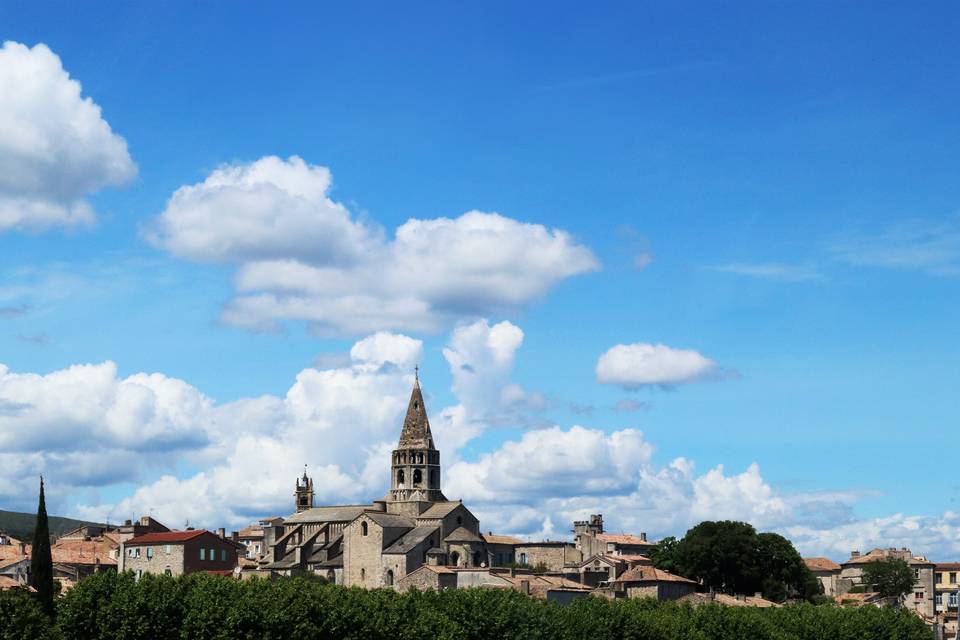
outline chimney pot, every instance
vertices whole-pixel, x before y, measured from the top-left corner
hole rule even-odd
[[[222,539],[226,537],[226,535],[225,528],[223,528],[222,527],[217,529],[217,535]]]

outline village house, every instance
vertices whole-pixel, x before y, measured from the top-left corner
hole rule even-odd
[[[913,592],[907,595],[902,605],[916,612],[925,620],[932,623],[935,617],[935,564],[923,557],[913,555],[908,548],[889,548],[887,549],[875,549],[866,554],[854,551],[849,559],[841,564],[840,574],[837,580],[837,597],[847,598],[851,589],[863,584],[863,569],[868,563],[893,559],[900,559],[906,561],[914,573],[916,581]]]
[[[694,581],[657,569],[652,566],[637,566],[626,571],[613,581],[613,589],[616,597],[641,598],[652,598],[662,601],[679,599],[695,592],[698,585]]]
[[[237,555],[242,546],[234,541],[206,530],[188,530],[145,533],[126,540],[121,544],[119,556],[119,571],[133,571],[138,577],[148,573],[175,576],[199,572],[230,574],[238,564]]]
[[[841,571],[840,565],[825,557],[811,557],[809,558],[802,558],[805,564],[821,585],[825,596],[833,598],[838,592],[837,586]]]
[[[60,584],[61,592],[71,589],[82,578],[101,571],[116,571],[118,566],[120,539],[119,533],[102,526],[81,526],[59,537],[51,546],[51,556],[53,564],[54,579]]]
[[[943,626],[944,640],[957,638],[958,624],[958,593],[960,593],[960,563],[937,563],[935,567],[935,607],[938,619]]]
[[[30,571],[30,560],[31,546],[0,531],[0,590],[18,586],[25,586],[29,583]]]

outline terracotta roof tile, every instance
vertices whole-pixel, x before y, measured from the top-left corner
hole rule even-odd
[[[157,532],[144,534],[126,541],[126,545],[152,544],[182,543],[209,532],[202,529],[197,530]]]
[[[51,546],[51,555],[54,563],[67,564],[87,564],[116,565],[117,561],[110,557],[111,550],[118,547],[111,540],[102,538],[95,538],[90,540],[76,539],[70,539],[60,540]]]
[[[5,590],[13,588],[24,587],[16,579],[9,576],[0,575],[0,590]],[[28,591],[35,592],[35,589],[32,587],[27,587]]]
[[[809,570],[814,571],[838,571],[841,569],[840,565],[825,557],[811,557],[809,558],[803,558],[804,562]]]
[[[639,566],[628,570],[618,577],[616,581],[625,583],[634,582],[672,582],[694,584],[698,583],[686,578],[672,574],[668,572],[657,569],[651,566]]]

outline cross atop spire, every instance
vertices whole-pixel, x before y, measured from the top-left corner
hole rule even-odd
[[[435,449],[431,431],[419,383],[418,372],[419,367],[416,367],[415,372],[416,377],[405,418],[399,442],[398,449]]]

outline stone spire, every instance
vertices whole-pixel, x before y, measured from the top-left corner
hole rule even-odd
[[[435,449],[434,443],[420,387],[419,380],[417,376],[411,395],[398,445],[398,450],[409,449]]]

